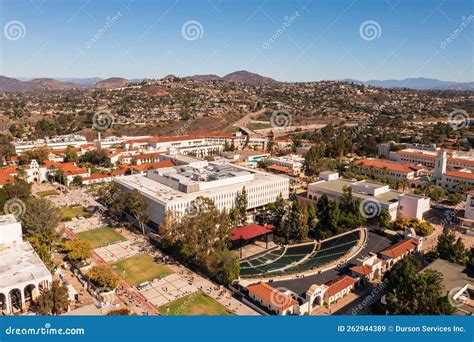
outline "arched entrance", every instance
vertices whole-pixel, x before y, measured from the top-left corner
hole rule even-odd
[[[4,293],[0,293],[0,311],[5,310],[7,310],[7,298],[5,294]]]
[[[312,306],[312,308],[318,307],[322,305],[322,297],[320,296],[316,296],[313,301]]]
[[[22,295],[21,290],[16,288],[17,289],[12,289],[9,293],[10,300],[12,311],[12,313],[22,311],[23,307],[22,302]]]
[[[25,308],[29,308],[34,302],[34,300],[36,296],[36,289],[35,285],[31,284],[30,284],[26,286],[24,290],[24,296]]]

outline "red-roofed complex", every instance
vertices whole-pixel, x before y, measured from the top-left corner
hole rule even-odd
[[[298,302],[290,296],[282,292],[263,282],[260,282],[255,284],[250,285],[246,288],[248,289],[250,298],[256,302],[261,306],[278,315],[286,315],[297,314]]]
[[[337,301],[343,297],[351,292],[357,282],[357,280],[349,276],[343,276],[338,279],[327,284],[328,288],[324,294],[324,301],[329,305],[332,303]]]
[[[424,170],[424,167],[408,163],[402,163],[380,159],[372,158],[366,158],[355,161],[354,170],[365,175],[387,177],[399,179],[406,179],[408,180],[413,179],[419,176],[420,171]]]
[[[381,258],[387,261],[389,269],[397,262],[402,259],[409,254],[419,251],[421,251],[421,242],[413,238],[409,238],[399,242],[392,246],[380,252]]]

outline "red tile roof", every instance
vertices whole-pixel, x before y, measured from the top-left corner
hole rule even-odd
[[[240,239],[247,240],[272,232],[272,230],[274,226],[273,225],[269,225],[263,226],[256,224],[250,224],[245,226],[236,228],[232,231],[232,236],[230,240],[235,241]]]
[[[160,162],[150,163],[145,163],[138,165],[133,165],[127,166],[131,169],[138,171],[143,171],[152,169],[156,169],[175,166],[175,164],[171,161],[164,161]]]
[[[357,280],[349,276],[342,276],[342,277],[334,281],[327,284],[325,284],[329,286],[324,295],[325,299],[333,296],[354,284],[358,281]]]
[[[381,169],[385,168],[389,170],[404,173],[410,173],[417,169],[417,166],[412,164],[406,163],[400,163],[372,158],[368,158],[364,159],[356,160],[355,164],[357,165],[361,164],[365,166],[370,167],[369,166]]]
[[[398,154],[403,155],[411,155],[421,157],[426,157],[424,158],[435,160],[437,157],[437,155],[433,154],[419,152],[402,150],[397,152]],[[465,159],[461,158],[456,158],[448,157],[447,160],[451,163],[460,163],[465,164],[474,165],[474,160]]]
[[[272,305],[275,309],[284,310],[293,306],[297,304],[297,301],[267,284],[263,282],[250,285],[247,288],[250,293],[268,303]]]
[[[418,242],[414,239],[410,238],[401,241],[390,247],[380,252],[382,255],[395,259],[411,251],[416,249],[418,245]]]
[[[268,168],[273,170],[287,173],[290,172],[290,169],[287,167],[282,166],[278,165],[272,165],[268,166]]]
[[[372,272],[373,271],[371,267],[366,265],[359,265],[357,266],[351,267],[350,270],[359,274],[366,276],[366,275],[370,275]]]
[[[136,155],[133,156],[133,159],[137,159],[137,160],[153,158],[157,157],[162,153],[158,152],[151,152],[153,153],[148,153]]]
[[[458,178],[462,178],[472,180],[474,180],[474,173],[469,172],[457,171],[449,171],[444,174],[444,175]]]

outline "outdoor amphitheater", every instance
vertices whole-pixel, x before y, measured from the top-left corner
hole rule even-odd
[[[355,253],[361,240],[363,240],[365,234],[363,230],[358,230],[346,233],[324,240],[319,243],[315,241],[307,243],[290,246],[280,246],[262,254],[242,260],[240,264],[240,278],[256,278],[282,276],[301,273],[311,273],[310,271],[316,272],[324,266],[336,263]]]

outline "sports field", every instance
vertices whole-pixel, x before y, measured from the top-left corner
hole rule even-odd
[[[212,315],[217,316],[234,315],[232,312],[215,300],[201,292],[196,292],[180,298],[157,308],[162,315],[187,315],[191,316],[200,315]]]
[[[126,239],[113,228],[104,226],[99,228],[86,231],[78,233],[77,236],[80,239],[91,243],[93,249],[111,244],[120,241],[125,241]]]
[[[116,273],[125,280],[128,284],[132,286],[174,273],[169,268],[164,265],[158,263],[153,260],[153,257],[148,254],[138,254],[131,257],[112,263],[112,266]]]

